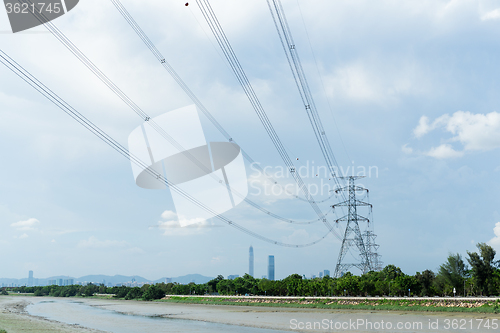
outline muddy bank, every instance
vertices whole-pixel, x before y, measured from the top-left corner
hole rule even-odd
[[[491,332],[493,323],[500,326],[500,315],[496,314],[470,313],[431,313],[404,311],[373,311],[326,309],[296,308],[234,305],[190,304],[163,302],[154,302],[80,298],[67,299],[43,297],[6,297],[0,299],[0,306],[3,310],[0,317],[12,320],[19,318],[23,321],[23,325],[32,329],[19,330],[11,329],[0,322],[0,327],[6,329],[8,333],[24,331],[45,332],[97,332],[80,327],[75,327],[43,320],[26,314],[26,305],[30,303],[43,302],[77,302],[93,308],[129,315],[163,319],[170,321],[174,320],[203,322],[230,325],[235,325],[230,332],[237,332],[243,327],[300,332],[334,332],[341,331],[364,332],[406,332],[410,326],[410,331],[427,332],[451,332],[453,323],[463,326],[467,331],[482,332]]]
[[[34,332],[77,333],[98,333],[103,331],[89,329],[75,325],[70,325],[48,320],[43,318],[32,316],[27,313],[26,308],[31,302],[29,298],[25,298],[4,296],[0,296],[0,329],[5,329],[8,333],[27,332]]]

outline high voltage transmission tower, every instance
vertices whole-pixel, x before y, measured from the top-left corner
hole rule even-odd
[[[364,177],[358,176],[352,176],[343,178],[348,181],[348,185],[342,188],[337,189],[335,193],[344,192],[348,192],[348,199],[332,206],[334,208],[342,206],[347,206],[348,214],[341,218],[336,220],[336,223],[343,221],[347,222],[338,259],[333,277],[339,277],[353,267],[359,268],[363,274],[372,271],[380,270],[381,266],[380,256],[377,252],[379,246],[375,242],[376,235],[372,231],[368,229],[362,234],[359,222],[365,222],[369,228],[370,220],[364,216],[358,215],[358,207],[363,206],[368,206],[371,212],[372,204],[356,199],[356,192],[368,192],[367,189],[355,185],[355,180]],[[350,251],[354,247],[359,254],[361,262],[355,263],[348,263],[344,262],[346,254]]]
[[[382,266],[383,262],[379,259],[381,259],[381,255],[379,255],[377,251],[378,251],[379,245],[375,243],[376,234],[372,231],[370,230],[366,230],[363,234],[363,235],[365,242],[365,247],[367,251],[371,264],[371,270],[375,271],[379,271],[382,270]]]

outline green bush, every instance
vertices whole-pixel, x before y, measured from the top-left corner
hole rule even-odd
[[[144,292],[143,297],[144,300],[149,300],[160,299],[164,297],[165,296],[165,292],[157,286],[155,285],[150,285],[148,289]]]

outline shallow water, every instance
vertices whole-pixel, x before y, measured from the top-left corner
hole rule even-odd
[[[272,330],[206,322],[190,320],[123,314],[113,311],[91,306],[78,301],[62,299],[60,300],[41,300],[27,307],[27,312],[32,315],[38,316],[68,324],[77,324],[86,327],[109,332],[124,333],[151,332],[195,332],[206,333],[211,332],[224,333],[228,332],[249,333],[276,333],[285,331]]]

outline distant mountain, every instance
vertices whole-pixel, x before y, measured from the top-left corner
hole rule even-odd
[[[44,286],[48,284],[49,280],[69,279],[73,279],[75,283],[79,282],[84,283],[84,282],[97,284],[106,283],[106,284],[110,283],[114,285],[123,283],[132,282],[133,280],[138,283],[157,283],[166,282],[166,278],[162,278],[154,281],[149,280],[140,276],[129,276],[117,275],[113,276],[101,275],[88,275],[77,278],[66,276],[56,276],[45,278],[35,278],[34,281],[38,285]],[[208,277],[198,274],[188,274],[188,275],[177,277],[172,277],[172,282],[176,282],[182,284],[187,284],[194,281],[197,284],[203,284],[213,279],[213,277]],[[0,278],[0,285],[28,285],[28,278],[18,279],[4,278]]]
[[[129,276],[117,275],[113,276],[101,275],[88,275],[86,276],[80,277],[74,280],[81,282],[91,282],[100,284],[101,283],[109,283],[116,284],[130,282],[134,281],[138,283],[146,283],[151,281],[140,276]]]
[[[197,284],[202,284],[207,282],[213,279],[213,277],[208,277],[198,274],[189,274],[187,275],[178,277],[174,277],[172,278],[172,282],[176,282],[182,284],[187,284],[191,282],[193,282]],[[163,278],[153,281],[153,283],[158,283],[165,282],[167,278]]]

